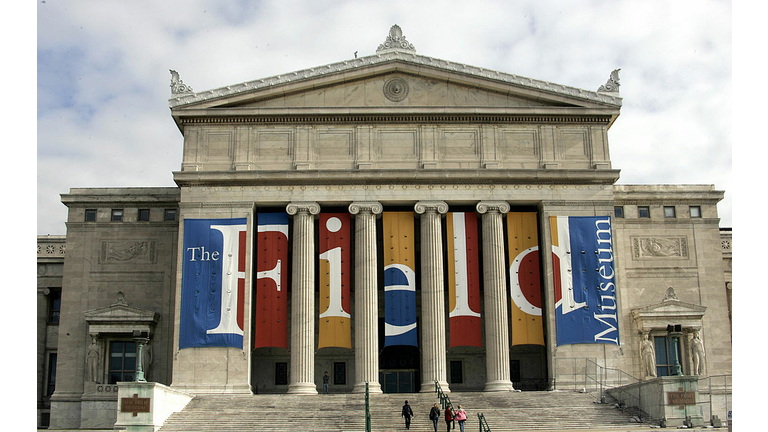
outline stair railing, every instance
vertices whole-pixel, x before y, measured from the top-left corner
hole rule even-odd
[[[479,432],[491,432],[491,430],[488,425],[483,413],[478,413],[477,415],[479,422]]]
[[[365,387],[365,432],[371,432],[371,422],[370,405],[369,401],[370,397],[369,390],[369,384],[366,380]]]
[[[450,409],[453,413],[453,405],[448,395],[442,391],[441,387],[438,381],[434,381],[435,383],[435,390],[441,406],[443,410]],[[455,420],[452,421],[452,428],[456,429],[455,428]]]

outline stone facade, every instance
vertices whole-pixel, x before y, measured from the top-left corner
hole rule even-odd
[[[324,371],[341,371],[333,392],[361,392],[368,381],[373,391],[388,391],[385,371],[413,371],[414,390],[430,391],[429,384],[438,380],[446,391],[501,391],[554,387],[566,380],[559,365],[575,359],[595,359],[600,364],[640,377],[642,334],[661,335],[669,324],[684,325],[683,374],[693,373],[690,355],[695,330],[705,346],[705,376],[731,374],[730,297],[730,256],[724,257],[716,205],[724,194],[710,186],[620,186],[609,156],[607,132],[620,113],[617,70],[599,92],[587,91],[423,56],[390,44],[372,56],[212,90],[194,93],[175,73],[171,113],[184,139],[180,170],[173,173],[177,188],[73,189],[61,199],[69,209],[66,238],[38,238],[38,362],[39,412],[45,413],[50,402],[52,428],[111,428],[115,421],[117,394],[111,371],[114,347],[130,343],[136,330],[150,337],[149,380],[188,393],[318,393]],[[243,348],[213,347],[179,349],[185,220],[244,217],[248,222],[246,236]],[[555,216],[612,216],[620,344],[557,345],[555,327],[555,273],[549,218]],[[400,365],[381,346],[384,310],[381,213],[392,210],[413,212],[419,266],[416,301],[421,354],[407,354]],[[449,336],[443,243],[446,211],[476,212],[481,227],[483,347],[445,347]],[[319,295],[316,277],[316,214],[327,211],[350,212],[353,219],[352,348],[316,348]],[[255,306],[255,215],[262,211],[281,211],[290,214],[291,282],[288,291],[289,348],[252,348]],[[544,346],[511,344],[508,262],[504,213],[535,212],[540,245]],[[61,286],[61,321],[56,327],[47,321],[47,291]],[[55,393],[46,397],[46,354],[57,353]],[[66,251],[66,256],[45,257],[49,244]],[[398,27],[389,38],[403,38]],[[286,382],[277,378],[284,366]]]

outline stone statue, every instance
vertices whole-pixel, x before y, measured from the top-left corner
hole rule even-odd
[[[657,377],[656,370],[656,364],[655,351],[653,343],[649,340],[649,332],[644,332],[644,339],[641,344],[641,357],[646,379],[653,378]]]
[[[142,367],[144,374],[145,379],[150,382],[150,376],[151,368],[153,360],[153,352],[152,345],[148,342],[142,347]]]
[[[100,381],[99,367],[101,358],[101,353],[95,337],[93,337],[92,342],[88,349],[86,361],[87,371],[87,377],[89,382],[94,382],[99,383]]]
[[[700,331],[694,331],[694,335],[691,344],[691,356],[693,363],[693,368],[692,375],[702,375],[704,371],[705,349],[704,351],[703,343],[700,338]]]

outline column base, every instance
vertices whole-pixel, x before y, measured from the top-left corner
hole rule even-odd
[[[435,392],[435,385],[434,380],[430,382],[422,382],[421,387],[420,393],[431,393]],[[451,391],[447,382],[448,381],[438,381],[438,382],[443,393],[450,393]]]
[[[383,394],[380,383],[376,382],[369,382],[368,385],[370,394]],[[353,385],[352,393],[365,393],[365,382],[361,383]]]
[[[317,388],[314,383],[294,383],[289,386],[287,393],[290,394],[316,395],[318,394]]]
[[[505,380],[499,380],[495,381],[491,381],[486,383],[484,391],[487,392],[501,392],[505,391],[507,392],[511,392],[515,390],[511,381]]]

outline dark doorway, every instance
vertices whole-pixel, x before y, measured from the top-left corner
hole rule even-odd
[[[409,346],[391,346],[383,349],[380,355],[379,381],[382,386],[383,393],[417,393],[420,389],[419,359],[420,361],[419,350],[417,347]]]

